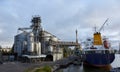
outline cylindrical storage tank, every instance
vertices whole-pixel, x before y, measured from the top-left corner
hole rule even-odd
[[[21,41],[21,42],[25,40],[27,35],[27,33],[23,33],[25,32],[22,33],[17,35],[16,37],[17,41]]]
[[[41,55],[41,44],[42,43],[38,42],[38,55]]]
[[[34,35],[31,31],[27,36],[27,48],[28,52],[33,52],[34,50]]]
[[[22,51],[22,44],[19,40],[17,43],[17,50],[18,56],[20,56]]]
[[[27,41],[23,41],[23,45],[22,50],[26,50],[24,49],[27,48]]]
[[[18,46],[18,42],[15,42],[14,45],[14,52],[17,53]]]
[[[34,47],[34,51],[38,56],[38,43],[36,42],[33,44],[35,45]]]
[[[52,35],[48,33],[46,33],[44,32],[44,36],[49,37]]]
[[[24,33],[21,33],[15,36],[14,47],[14,52],[18,54],[19,57],[22,53],[23,48],[24,50],[24,41],[26,40],[27,36],[28,33],[22,32]]]
[[[39,42],[35,42],[35,48],[34,49],[36,53],[37,51],[37,55],[41,55],[41,43]]]
[[[54,37],[52,37],[52,41],[58,41],[58,38]]]
[[[49,46],[48,48],[48,52],[53,52],[53,46]]]
[[[49,41],[50,37],[45,37],[44,39],[45,41]]]
[[[34,42],[30,42],[27,44],[27,48],[28,52],[33,52],[34,50]]]
[[[33,42],[34,40],[34,36],[33,32],[30,32],[27,36],[27,41],[29,42]]]
[[[36,49],[38,52],[38,42],[34,43],[36,44]]]
[[[44,40],[46,41],[50,41],[49,40],[51,36],[51,34],[47,33],[44,32],[44,38],[45,36]]]

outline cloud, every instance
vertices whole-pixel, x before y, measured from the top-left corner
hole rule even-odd
[[[120,4],[119,6],[120,1],[118,0],[74,0],[76,1],[70,0],[29,0],[15,0],[17,1],[9,0],[1,0],[0,3],[1,7],[0,5],[1,12],[0,10],[0,32],[1,36],[0,35],[0,40],[2,40],[2,44],[6,44],[6,45],[8,44],[12,46],[12,45],[14,41],[14,37],[17,33],[17,28],[22,27],[28,27],[31,25],[30,21],[33,15],[40,15],[42,20],[42,27],[44,27],[44,29],[50,32],[55,35],[62,40],[76,41],[75,40],[75,31],[77,28],[79,35],[79,40],[84,39],[85,39],[88,37],[92,37],[92,35],[94,32],[94,31],[93,27],[96,25],[98,29],[99,29],[106,19],[107,18],[109,18],[108,25],[105,25],[104,29],[101,32],[104,34],[102,35],[106,35],[112,39],[110,40],[116,40],[113,38],[119,39],[120,32],[119,30],[120,24],[119,18],[120,20]],[[1,33],[3,33],[5,34],[1,34]],[[7,44],[5,43],[7,42]]]
[[[0,34],[4,33],[3,32],[1,28],[0,30]]]

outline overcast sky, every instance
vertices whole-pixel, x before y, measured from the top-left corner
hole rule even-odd
[[[84,41],[87,37],[92,37],[93,32],[94,34],[94,29],[92,29],[96,26],[99,29],[106,19],[109,18],[107,25],[105,25],[103,30],[101,31],[102,35],[104,35],[108,37],[114,44],[114,46],[117,45],[117,47],[120,40],[120,29],[119,31],[120,25],[120,0],[0,0],[0,45],[2,45],[4,47],[8,46],[12,46],[14,41],[14,37],[17,33],[17,29],[20,27],[28,27],[32,24],[30,22],[32,18],[32,16],[36,15],[40,15],[42,20],[42,27],[49,32],[57,36],[59,39],[67,41],[75,41],[75,32],[76,28],[78,30],[79,40],[80,42]]]

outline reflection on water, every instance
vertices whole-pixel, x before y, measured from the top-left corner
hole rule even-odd
[[[116,55],[114,62],[112,64],[105,67],[93,67],[84,65],[82,66],[71,65],[68,67],[64,69],[62,69],[56,72],[108,72],[113,66],[113,68],[118,67],[120,67],[119,60],[120,62],[120,55]]]
[[[80,66],[70,65],[68,68],[62,69],[56,72],[83,72],[83,70],[82,66]]]
[[[95,67],[87,66],[83,66],[83,70],[85,71],[82,72],[106,72],[110,71],[111,67],[112,69],[111,65],[107,65],[109,66],[101,67]]]
[[[88,66],[80,66],[70,65],[68,68],[59,70],[58,72],[108,72],[111,68],[111,66],[107,66],[103,68],[94,67]]]
[[[113,68],[120,67],[120,54],[116,54],[115,57],[115,59],[113,63],[111,64]]]

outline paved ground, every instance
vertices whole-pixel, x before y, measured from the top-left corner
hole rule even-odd
[[[70,56],[72,57],[65,58],[61,60],[59,60],[55,62],[48,62],[34,63],[28,63],[14,62],[6,62],[2,64],[0,64],[0,72],[25,72],[25,70],[29,68],[30,70],[30,68],[34,68],[43,66],[50,65],[54,67],[56,67],[56,65],[66,65],[73,61],[75,61],[73,60],[77,58],[74,56]]]
[[[2,64],[0,64],[0,72],[26,72],[24,71],[28,68],[31,68],[43,66],[48,65],[53,65],[53,62],[44,62],[36,64],[25,63],[15,62],[6,62]]]
[[[0,65],[0,72],[23,72],[32,65],[29,65],[31,64],[17,62],[6,62]]]

